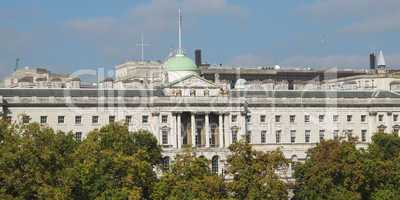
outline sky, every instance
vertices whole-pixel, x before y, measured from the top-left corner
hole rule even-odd
[[[264,66],[278,65],[289,68],[298,67],[325,68],[368,68],[368,54],[374,51],[383,50],[388,65],[394,68],[400,68],[400,0],[303,0],[254,0],[250,1],[236,0],[79,0],[58,1],[50,0],[0,0],[0,79],[14,70],[16,58],[20,58],[20,66],[45,67],[54,72],[71,73],[80,69],[111,68],[126,61],[140,59],[140,49],[138,45],[142,34],[146,44],[144,57],[148,60],[165,60],[171,51],[177,48],[177,29],[178,9],[182,8],[183,18],[183,47],[187,55],[193,58],[193,50],[202,48],[204,61],[214,64]]]

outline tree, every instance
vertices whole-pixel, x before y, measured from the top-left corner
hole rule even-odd
[[[361,193],[365,178],[363,168],[363,156],[361,152],[356,149],[354,142],[350,141],[328,140],[330,141],[323,141],[314,148],[308,151],[309,158],[302,164],[300,163],[296,166],[294,176],[296,180],[295,189],[295,194],[294,199],[333,199],[361,199]]]
[[[77,146],[77,143],[71,135],[67,135],[61,132],[54,132],[51,128],[42,127],[38,124],[31,124],[19,127],[7,123],[3,121],[0,125],[1,142],[0,149],[0,197],[6,199],[10,198],[17,199],[68,199],[72,189],[68,187],[69,183],[68,173],[66,169],[72,166],[72,154]]]
[[[231,145],[229,148],[232,154],[232,155],[228,157],[228,175],[232,176],[233,180],[227,183],[230,191],[235,199],[268,199],[275,200],[288,199],[288,195],[287,192],[288,188],[285,182],[282,181],[277,173],[280,170],[287,168],[288,161],[284,157],[282,152],[278,150],[264,153],[253,150],[250,144],[243,142],[239,142]]]
[[[74,154],[75,158],[74,168],[72,170],[74,174],[73,195],[74,199],[149,199],[153,185],[157,179],[156,175],[153,169],[156,164],[158,164],[161,157],[161,150],[157,143],[156,139],[149,133],[145,131],[141,131],[134,133],[129,133],[128,128],[121,124],[117,123],[113,123],[104,127],[99,130],[95,130],[89,133],[86,140],[84,140]]]
[[[363,195],[364,199],[374,199],[378,200],[391,199],[396,199],[392,197],[398,198],[400,194],[400,139],[398,135],[390,134],[379,133],[374,135],[372,139],[372,143],[369,145],[368,150],[364,155],[365,161],[364,168],[364,172],[366,177],[366,181],[364,188]]]
[[[210,164],[209,160],[203,157],[196,157],[193,152],[188,151],[181,155],[177,155],[175,162],[170,169],[165,172],[158,183],[156,185],[151,199],[160,200],[176,200],[180,199],[185,200],[198,199],[203,200],[210,199],[219,200],[227,198],[227,189],[226,191],[224,180],[216,174],[211,171],[209,166]]]

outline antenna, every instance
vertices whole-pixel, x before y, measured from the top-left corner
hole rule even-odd
[[[14,71],[18,71],[17,70],[19,66],[19,64],[20,58],[16,58],[15,68]]]
[[[143,32],[141,35],[141,43],[136,45],[141,47],[141,60],[143,63],[144,59],[144,48],[145,46],[149,46],[149,44],[145,44],[144,41]]]
[[[179,9],[179,14],[178,29],[178,41],[179,45],[177,54],[178,53],[179,54],[183,54],[182,45],[182,20],[181,9]]]

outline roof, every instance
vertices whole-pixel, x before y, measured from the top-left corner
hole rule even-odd
[[[388,91],[231,91],[229,96],[236,97],[250,97],[271,98],[400,98],[400,94],[395,93]]]
[[[195,64],[190,58],[185,56],[184,54],[177,54],[174,56],[169,58],[164,64],[165,69],[168,71],[199,71],[198,67]]]
[[[68,96],[75,97],[99,97],[103,96],[108,97],[119,97],[117,96],[126,97],[143,97],[158,96],[162,96],[162,90],[108,90],[86,89],[0,89],[0,96],[9,97],[19,96],[22,97],[30,97],[34,96],[39,97],[64,97]]]
[[[377,66],[386,66],[386,64],[383,53],[381,50],[377,56],[377,61],[376,59]]]
[[[171,87],[179,83],[191,78],[191,77],[195,77],[200,80],[205,82],[205,83],[210,85],[211,86],[215,88],[216,88],[220,87],[218,86],[213,82],[199,76],[200,75],[194,74],[190,74],[174,81],[169,83],[162,88],[166,88]]]

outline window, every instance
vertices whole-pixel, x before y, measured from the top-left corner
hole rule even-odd
[[[251,131],[248,131],[245,137],[247,143],[251,143]]]
[[[161,119],[162,117],[161,122],[163,123],[167,123],[168,121],[168,115],[162,115]]]
[[[336,140],[339,138],[339,130],[334,130],[333,133],[333,139]]]
[[[353,139],[353,130],[352,129],[348,129],[347,131],[347,135],[348,139],[349,140]]]
[[[99,116],[92,116],[92,123],[95,124],[99,123]]]
[[[162,144],[164,145],[168,144],[168,131],[167,130],[163,130],[162,133]]]
[[[132,120],[132,116],[131,115],[127,115],[126,117],[125,115],[125,123],[129,125],[130,123],[131,125]]]
[[[275,122],[279,123],[281,120],[281,116],[279,115],[275,115]]]
[[[361,115],[361,122],[366,122],[366,115]]]
[[[378,121],[382,122],[383,121],[383,117],[385,116],[382,115],[378,115]]]
[[[309,143],[310,142],[311,132],[310,130],[305,130],[305,143]]]
[[[319,122],[324,122],[324,120],[325,116],[323,115],[319,115]]]
[[[232,123],[237,122],[237,115],[232,115],[231,118],[231,122],[234,122]]]
[[[164,170],[168,170],[169,169],[170,159],[167,155],[166,157],[162,158],[162,166]]]
[[[325,130],[320,130],[319,133],[319,139],[320,141],[324,140],[325,134]]]
[[[210,93],[208,89],[204,90],[204,96],[209,96]]]
[[[219,160],[218,156],[213,156],[212,159],[212,172],[214,173],[218,173],[219,169],[218,163],[219,165]]]
[[[290,123],[294,123],[295,121],[295,115],[291,115],[289,116],[290,120]]]
[[[291,143],[295,143],[296,141],[296,130],[291,130],[290,133],[290,137]]]
[[[347,122],[351,122],[352,120],[352,115],[347,115]]]
[[[262,144],[266,143],[266,135],[267,131],[263,130],[262,132],[261,130],[261,143],[264,143]]]
[[[237,130],[233,130],[232,133],[232,143],[236,143],[237,141],[237,135],[238,131]]]
[[[276,142],[278,145],[281,141],[281,130],[277,130],[276,133]]]
[[[109,116],[109,123],[114,123],[115,121],[115,116]]]
[[[22,118],[23,123],[26,124],[30,122],[30,117],[26,115],[25,114]]]
[[[142,123],[148,123],[148,117],[149,119],[148,115],[143,115],[142,118]]]
[[[398,114],[394,114],[393,117],[393,121],[397,122],[398,120]]]
[[[196,90],[192,89],[190,92],[190,96],[196,96]]]
[[[339,116],[337,115],[333,115],[333,122],[338,122]]]
[[[77,141],[81,141],[82,139],[82,132],[76,132],[75,135],[75,140]]]
[[[61,124],[65,123],[65,116],[58,116],[58,123]]]
[[[80,116],[75,116],[75,124],[81,124],[82,120],[82,117]]]
[[[367,135],[366,137],[367,133],[367,130],[361,130],[361,140],[362,142],[366,142],[366,139]]]
[[[266,121],[266,116],[265,115],[261,115],[260,117],[260,121],[261,123],[265,123]]]
[[[46,124],[47,122],[47,116],[41,116],[40,119],[40,123],[42,124]]]
[[[304,122],[309,123],[310,121],[310,115],[305,115],[304,118]]]

